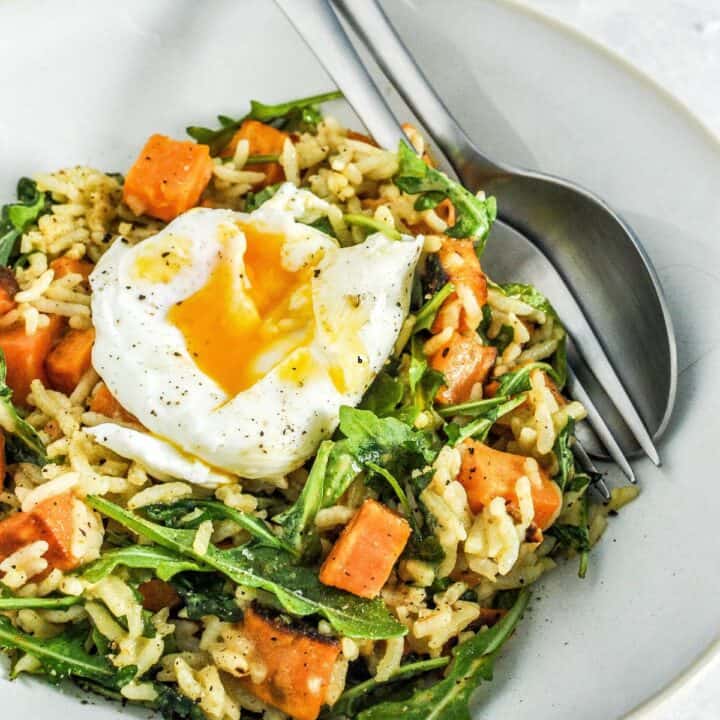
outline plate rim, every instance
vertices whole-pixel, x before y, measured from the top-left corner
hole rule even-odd
[[[525,5],[522,0],[490,0],[493,4],[503,6],[532,17],[537,21],[574,38],[611,62],[647,86],[697,131],[701,132],[710,143],[720,152],[720,134],[714,132],[694,110],[682,99],[672,93],[644,70],[637,66],[617,51],[601,42],[587,33],[559,19],[546,14],[536,8]],[[652,720],[653,714],[662,709],[665,704],[700,677],[704,671],[720,658],[720,632],[709,641],[702,651],[669,682],[653,694],[635,706],[623,716],[623,720]],[[660,428],[659,435],[663,435],[672,415],[672,407]],[[676,376],[676,384],[681,370]]]

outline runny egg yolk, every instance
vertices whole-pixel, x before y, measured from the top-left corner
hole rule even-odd
[[[305,267],[296,272],[286,269],[282,261],[283,235],[266,231],[252,224],[241,224],[247,244],[242,262],[232,254],[230,243],[225,243],[220,259],[203,287],[170,309],[168,319],[184,336],[187,348],[200,370],[217,382],[231,397],[249,388],[297,348],[307,345],[312,339],[314,326],[311,291],[312,267]]]

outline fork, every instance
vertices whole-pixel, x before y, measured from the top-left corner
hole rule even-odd
[[[343,92],[346,98],[377,142],[384,147],[396,147],[399,141],[406,138],[395,117],[354,49],[328,0],[275,0]],[[574,345],[597,377],[602,380],[606,390],[642,447],[654,463],[659,464],[659,458],[651,438],[578,304],[558,273],[541,251],[515,229],[501,221],[497,221],[493,233],[497,235],[519,241],[532,248],[534,259],[553,280],[553,289],[563,294],[563,317]],[[442,104],[418,69],[374,0],[361,0],[362,5],[338,0],[337,3],[388,76],[388,65],[382,61],[386,53],[402,59],[402,72],[395,75],[412,72],[414,87],[420,83],[424,91],[432,95],[436,106],[433,111],[448,127],[456,129],[470,142]],[[631,482],[636,482],[632,468],[610,430],[574,373],[570,368],[568,387],[570,395],[584,404],[588,412],[588,421],[610,456]],[[574,451],[580,466],[593,478],[595,486],[605,498],[609,496],[608,489],[584,448],[576,441]],[[451,177],[462,182],[473,159],[470,154],[462,163],[451,163],[444,151],[436,158],[442,170]],[[368,41],[366,30],[372,27],[373,41]],[[422,115],[413,104],[413,109],[422,122]],[[357,18],[357,14],[364,15],[362,24]],[[397,87],[398,92],[402,94],[402,87]]]

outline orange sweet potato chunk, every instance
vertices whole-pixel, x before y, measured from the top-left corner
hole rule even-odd
[[[62,256],[57,258],[50,263],[50,268],[54,270],[54,277],[57,279],[64,277],[69,274],[77,274],[82,276],[84,282],[87,282],[89,275],[93,269],[93,264],[85,260],[80,260],[66,256]]]
[[[252,644],[256,662],[261,663],[268,671],[263,683],[254,683],[248,677],[242,681],[248,691],[265,702],[288,714],[296,720],[316,720],[324,703],[334,664],[340,652],[340,647],[337,641],[319,636],[312,636],[264,616],[252,608],[245,612],[242,627],[243,633]]]
[[[221,155],[223,157],[233,157],[239,140],[247,140],[249,145],[249,155],[279,155],[282,151],[285,139],[289,137],[288,134],[262,122],[255,120],[245,120]],[[265,179],[256,186],[259,188],[280,182],[284,179],[284,172],[281,165],[277,162],[247,165],[246,170],[265,173]]]
[[[458,479],[467,492],[470,509],[477,514],[496,497],[503,497],[514,507],[518,508],[518,500],[515,490],[517,479],[526,474],[525,463],[529,459],[523,456],[495,450],[481,442],[468,438],[461,444],[462,464]],[[558,516],[562,506],[562,494],[559,487],[542,468],[539,468],[540,482],[534,481],[530,476],[532,497],[535,510],[534,522],[542,531],[551,526]]]
[[[150,137],[125,179],[122,198],[136,215],[146,214],[167,221],[197,205],[201,195],[211,178],[213,165],[208,146],[188,141],[179,141],[157,133]]]
[[[462,335],[455,332],[446,344],[434,353],[431,359],[431,367],[444,375],[445,383],[439,390],[436,398],[437,402],[447,405],[465,402],[470,399],[471,392],[476,383],[484,383],[495,362],[497,355],[497,348],[490,346],[484,346],[476,334]]]
[[[140,424],[136,417],[124,409],[117,400],[110,392],[105,383],[99,383],[90,398],[89,411],[100,414],[112,419],[121,421],[127,423]]]
[[[91,357],[95,336],[94,328],[86,329],[70,329],[52,349],[46,358],[45,367],[50,385],[55,389],[69,395],[75,388],[82,377],[91,365]]]
[[[367,499],[339,537],[322,566],[319,576],[321,582],[365,598],[375,598],[387,581],[394,565],[403,551],[411,532],[408,522],[382,504],[372,499]]]
[[[45,360],[52,346],[62,331],[64,324],[64,319],[58,316],[51,316],[49,325],[37,329],[33,335],[26,335],[24,323],[18,324],[0,331],[0,348],[4,353],[7,366],[7,383],[13,392],[13,401],[16,405],[25,406],[31,383],[33,379],[39,379],[47,386],[48,381],[45,369]]]
[[[36,541],[43,540],[48,543],[49,548],[44,556],[48,563],[48,569],[72,570],[79,563],[72,553],[72,541],[74,529],[73,520],[73,509],[74,497],[72,493],[66,492],[43,501],[30,511],[17,513],[0,522],[0,562],[18,550]]]

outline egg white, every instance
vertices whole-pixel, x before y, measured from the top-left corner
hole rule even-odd
[[[356,405],[389,356],[408,311],[412,279],[423,239],[406,237],[394,242],[378,232],[361,244],[341,249],[334,239],[296,219],[312,220],[330,207],[312,194],[285,184],[274,197],[250,215],[217,209],[194,209],[178,217],[155,236],[132,246],[119,239],[101,259],[91,276],[93,319],[96,331],[92,363],[118,401],[150,431],[215,468],[249,478],[278,477],[300,466],[336,428],[340,405]],[[244,233],[234,223],[260,224],[285,237],[281,258],[287,270],[296,270],[309,262],[314,268],[311,284],[315,331],[303,352],[305,372],[289,378],[287,363],[270,367],[267,373],[248,388],[230,397],[217,382],[199,369],[180,330],[166,319],[171,308],[205,286],[221,255],[230,248],[241,268],[246,246]],[[138,274],[139,261],[167,247],[167,273],[150,263],[148,272]],[[127,438],[122,434],[104,432],[118,441],[103,443],[127,456]],[[136,442],[133,457],[141,461],[155,452],[150,447]],[[331,368],[345,378],[345,387],[332,379]],[[180,475],[183,469],[176,465],[169,474]]]

